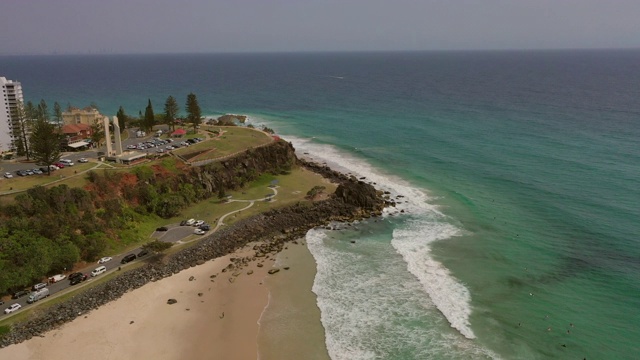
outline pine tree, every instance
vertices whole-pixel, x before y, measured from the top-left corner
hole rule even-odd
[[[143,128],[148,131],[152,130],[153,127],[155,122],[155,118],[152,106],[150,99],[149,98],[148,103],[148,104],[145,110],[143,125]]]
[[[42,119],[49,122],[50,116],[48,108],[48,107],[44,99],[41,99],[41,100],[37,107],[37,111],[36,118],[38,119]]]
[[[31,154],[29,140],[28,136],[32,120],[35,113],[35,109],[32,103],[29,101],[26,106],[19,102],[16,107],[13,117],[16,119],[15,123],[16,125],[13,130],[17,135],[14,145],[19,156],[26,156],[28,161],[30,160]]]
[[[123,107],[121,105],[116,115],[118,119],[119,125],[122,133],[123,132],[127,126],[127,115],[126,115]]]
[[[54,102],[54,116],[58,125],[58,127],[62,127],[62,113],[60,104],[58,102]]]
[[[193,124],[194,129],[194,133],[197,133],[197,128],[200,124],[202,120],[201,117],[201,111],[196,95],[191,92],[187,97],[186,107],[187,115],[187,121]]]
[[[165,102],[164,115],[164,119],[167,124],[175,131],[175,121],[179,110],[178,105],[175,99],[170,95]]]
[[[48,173],[50,174],[49,166],[59,159],[61,141],[59,133],[57,131],[57,126],[48,122],[44,117],[40,117],[34,122],[30,138],[31,150],[35,160],[46,165],[49,170]]]

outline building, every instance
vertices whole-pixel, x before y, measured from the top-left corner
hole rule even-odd
[[[17,118],[17,114],[18,104],[23,104],[23,95],[21,83],[16,81],[8,80],[4,77],[0,77],[0,84],[2,92],[0,96],[0,152],[11,151],[15,149],[15,140],[20,132],[20,119]]]
[[[90,125],[79,123],[81,124],[75,124],[63,125],[61,130],[63,134],[62,146],[65,148],[77,149],[82,148],[89,146],[91,142],[86,140],[91,138],[92,133],[92,129]]]
[[[83,109],[75,108],[73,107],[62,113],[63,125],[80,124],[93,125],[97,124],[101,124],[102,120],[104,116],[100,114],[98,110],[92,107],[87,107]]]

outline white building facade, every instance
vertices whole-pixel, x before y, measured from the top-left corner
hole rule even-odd
[[[13,150],[14,146],[14,140],[19,130],[19,126],[18,119],[14,118],[18,104],[23,104],[23,95],[21,83],[16,81],[8,80],[4,77],[0,77],[0,152],[3,152]]]

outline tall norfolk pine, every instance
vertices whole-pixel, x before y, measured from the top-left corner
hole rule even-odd
[[[196,95],[194,93],[190,93],[187,97],[186,107],[187,115],[187,121],[193,124],[194,132],[197,132],[197,128],[200,124],[202,120],[201,111]]]

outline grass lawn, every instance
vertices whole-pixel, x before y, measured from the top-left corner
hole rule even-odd
[[[10,179],[3,178],[0,182],[0,193],[4,192],[20,190],[25,190],[38,185],[45,185],[52,182],[73,176],[77,172],[81,172],[95,166],[95,163],[80,163],[70,167],[66,167],[62,169],[51,172],[50,176],[45,174],[26,176],[21,177],[17,175]]]
[[[251,147],[259,146],[273,141],[270,135],[258,130],[248,128],[231,126],[232,127],[202,127],[214,130],[222,129],[224,132],[221,136],[200,142],[190,146],[177,149],[174,153],[189,159],[191,154],[201,152],[207,150],[214,149],[211,151],[200,155],[189,160],[194,161],[219,158],[245,150]]]

